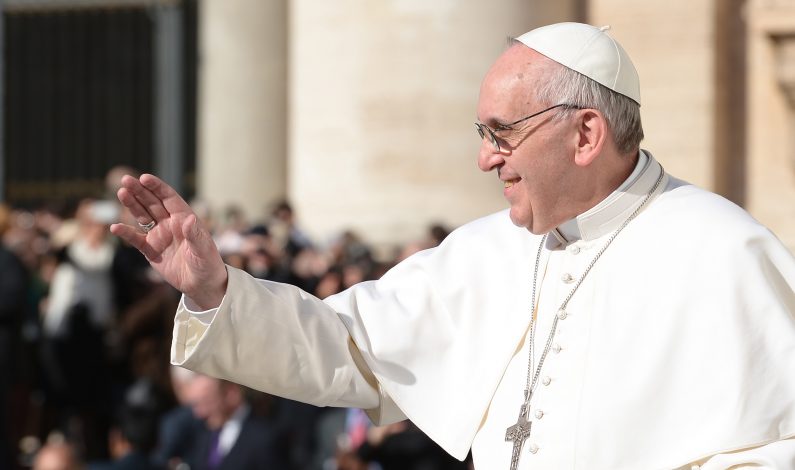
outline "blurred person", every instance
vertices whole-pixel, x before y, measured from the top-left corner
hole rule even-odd
[[[265,279],[278,282],[289,282],[290,275],[284,264],[286,260],[286,254],[275,243],[271,236],[268,228],[264,225],[254,225],[244,236],[242,253],[246,258],[246,270],[253,276],[260,279]]]
[[[365,282],[323,301],[290,286],[255,279],[224,264],[208,234],[175,191],[153,175],[123,178],[119,196],[144,228],[114,224],[112,231],[133,243],[184,296],[176,315],[173,363],[313,404],[364,408],[379,425],[408,418],[451,454],[463,460],[471,448],[477,469],[584,468],[591,470],[653,468],[725,469],[759,464],[771,468],[793,468],[795,451],[795,258],[769,231],[727,200],[668,175],[650,152],[641,149],[640,84],[630,58],[605,29],[571,22],[541,27],[519,37],[497,58],[481,84],[475,127],[480,140],[479,169],[496,173],[511,208],[469,223],[451,233],[439,247],[413,255],[375,282]]]
[[[226,207],[224,213],[222,222],[214,236],[215,241],[222,256],[240,258],[244,242],[244,234],[248,229],[248,223],[242,208],[233,204]],[[241,262],[240,266],[245,266]]]
[[[10,468],[12,460],[11,437],[9,405],[10,393],[12,386],[17,378],[17,367],[21,353],[20,340],[21,327],[27,316],[29,287],[29,273],[18,257],[0,242],[0,300],[0,468]],[[0,241],[9,225],[10,211],[4,204],[0,204]]]
[[[47,252],[50,244],[50,241],[47,233],[42,231],[37,224],[37,217],[35,213],[22,209],[14,209],[10,211],[8,224],[2,238],[2,243],[20,259],[29,271],[35,270],[40,256]]]
[[[170,346],[171,330],[168,313],[174,306],[178,300],[176,293],[148,263],[140,252],[123,241],[116,246],[111,267],[112,290],[116,314],[114,321],[115,328],[111,329],[106,337],[112,370],[114,387],[125,387],[136,379],[146,377],[158,384],[162,389],[170,388],[169,368],[166,360]],[[129,217],[129,213],[125,210],[121,215],[122,219]]]
[[[154,459],[161,465],[170,468],[176,468],[182,463],[187,464],[189,468],[195,468],[193,461],[192,449],[199,436],[203,432],[204,424],[193,412],[190,389],[197,374],[189,370],[172,366],[170,370],[171,374],[172,388],[177,400],[177,405],[163,415],[159,421],[158,431],[159,439],[156,447],[153,452]]]
[[[79,230],[74,240],[61,251],[60,261],[54,271],[48,297],[45,302],[42,323],[42,364],[51,405],[58,417],[59,426],[76,445],[84,446],[86,459],[96,459],[106,455],[105,439],[110,421],[110,372],[106,347],[107,336],[114,324],[116,312],[114,303],[111,270],[115,247],[107,232],[108,225],[118,219],[117,206],[106,202],[86,199],[79,205],[76,215]]]
[[[115,195],[121,187],[121,178],[125,175],[130,175],[139,176],[140,172],[135,168],[125,165],[116,165],[106,172],[104,180],[104,188],[103,199],[111,201],[116,201]]]
[[[192,379],[186,393],[186,399],[191,405],[195,416],[203,421],[205,425],[195,440],[192,451],[191,468],[195,470],[256,470],[279,469],[286,468],[286,450],[281,443],[279,430],[271,423],[253,414],[242,387],[236,384],[203,375],[198,375]]]
[[[332,267],[321,277],[314,292],[317,297],[322,299],[338,293],[344,290],[343,285],[343,276],[341,268]]]
[[[169,353],[172,330],[169,313],[178,301],[178,294],[156,271],[151,268],[143,255],[133,247],[122,241],[115,249],[111,270],[116,315],[114,321],[115,327],[110,331],[106,341],[110,349],[114,386],[125,386],[139,378],[147,378],[163,389],[170,389],[171,383],[167,358]],[[120,216],[126,221],[130,216],[129,212],[125,209]]]
[[[216,220],[213,213],[212,207],[205,201],[197,198],[190,201],[190,206],[202,223],[207,228],[210,233],[215,233],[216,229]]]
[[[330,268],[332,263],[326,254],[313,247],[302,249],[290,262],[290,270],[288,283],[312,293],[317,287],[320,280],[327,272]]]
[[[450,456],[408,420],[382,426],[374,426],[367,429],[366,437],[356,451],[357,456],[364,462],[377,462],[382,470],[466,470],[469,462],[461,462]]]
[[[334,262],[340,265],[345,265],[351,263],[357,263],[361,262],[368,263],[372,262],[372,253],[370,248],[357,234],[352,231],[345,231],[340,236],[332,245],[330,249]]]
[[[269,404],[266,412],[259,411],[257,415],[267,420],[278,433],[278,441],[284,449],[285,468],[300,470],[311,468],[312,460],[317,446],[315,430],[321,417],[323,409],[312,405],[260,392],[248,390],[249,397],[257,397]]]
[[[447,236],[449,232],[445,227],[439,224],[433,224],[428,229],[426,236],[419,240],[405,245],[397,250],[397,253],[395,257],[396,261],[402,261],[414,254],[424,250],[438,246]]]
[[[342,266],[342,284],[343,290],[351,287],[364,281],[371,279],[370,274],[374,263],[370,260],[364,260],[357,262],[353,262],[347,263]]]
[[[365,469],[370,467],[367,460],[361,457],[358,453],[363,444],[367,441],[367,437],[373,427],[369,419],[364,411],[358,408],[349,408],[346,410],[344,426],[337,438],[336,460],[339,470],[348,470]]]
[[[90,462],[87,470],[166,470],[165,466],[158,464],[150,454],[156,446],[158,435],[158,419],[162,406],[162,399],[154,384],[144,379],[135,382],[126,392],[123,404],[117,413],[116,421],[109,434],[108,439],[109,453],[112,459],[107,462]]]
[[[295,256],[302,250],[312,246],[310,239],[297,225],[294,212],[290,202],[286,201],[279,201],[274,207],[267,225],[273,233],[274,240],[277,246],[282,250],[291,258]]]
[[[99,329],[105,330],[110,326],[114,315],[113,292],[110,272],[115,250],[115,246],[108,236],[108,226],[118,220],[118,209],[113,205],[102,201],[84,200],[78,208],[76,219],[79,225],[79,230],[75,238],[65,249],[64,262],[60,264],[54,275],[44,321],[45,332],[51,336],[61,336],[66,326],[68,310],[80,303],[84,303],[88,310],[91,323]]]
[[[449,234],[450,232],[448,228],[441,224],[432,224],[429,229],[429,239],[430,247],[434,247],[440,245]]]
[[[309,468],[313,470],[339,470],[338,459],[341,447],[347,444],[346,440],[342,437],[345,433],[345,427],[347,419],[347,409],[341,408],[320,408],[321,412],[313,429],[315,445],[312,457],[312,463]]]
[[[83,467],[72,445],[66,442],[46,443],[37,453],[33,465],[32,470],[81,470]]]

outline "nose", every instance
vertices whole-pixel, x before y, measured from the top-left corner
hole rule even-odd
[[[480,146],[478,158],[478,166],[481,171],[488,172],[500,167],[504,162],[505,154],[503,150],[497,150],[487,138],[483,138]]]

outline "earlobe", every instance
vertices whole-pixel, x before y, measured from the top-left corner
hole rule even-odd
[[[579,166],[588,166],[601,154],[607,135],[607,125],[606,120],[600,111],[590,109],[586,109],[578,113],[578,132],[575,153],[575,163]]]

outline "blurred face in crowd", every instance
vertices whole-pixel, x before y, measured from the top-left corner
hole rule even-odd
[[[554,109],[514,125],[509,124],[558,103],[540,103],[535,99],[534,87],[548,80],[558,64],[529,48],[517,44],[504,52],[488,72],[481,86],[477,110],[477,119],[494,131],[500,146],[498,151],[487,137],[482,140],[478,161],[479,168],[485,172],[495,170],[503,185],[504,196],[510,204],[510,217],[514,224],[524,227],[537,234],[546,232],[575,215],[571,199],[575,183],[571,175],[576,171],[573,158],[577,132],[573,119],[554,120],[559,109]]]
[[[215,430],[220,429],[223,425],[243,403],[243,393],[241,388],[237,385],[206,376],[196,376],[190,384],[186,396],[196,417],[205,421],[209,429]]]
[[[115,223],[119,217],[119,210],[117,205],[108,201],[99,201],[87,199],[82,201],[78,207],[76,215],[78,221],[80,225],[80,237],[86,241],[90,246],[95,247],[102,244],[109,236],[109,232],[108,228],[111,223]]]
[[[79,466],[74,452],[68,444],[48,444],[41,448],[36,457],[33,466],[33,470],[77,470]]]

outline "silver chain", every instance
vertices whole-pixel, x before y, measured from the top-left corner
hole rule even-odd
[[[542,249],[549,235],[545,234],[539,244],[536,259],[533,280],[531,303],[531,311],[529,349],[529,360],[525,393],[525,402],[526,408],[529,413],[529,404],[545,359],[551,347],[558,322],[560,312],[565,312],[568,303],[594,265],[618,235],[643,209],[659,186],[665,174],[664,169],[660,167],[661,172],[656,182],[639,205],[612,234],[588,265],[558,309],[558,314],[555,315],[545,346],[534,373],[533,371],[536,322],[534,315],[536,308],[536,289]]]

